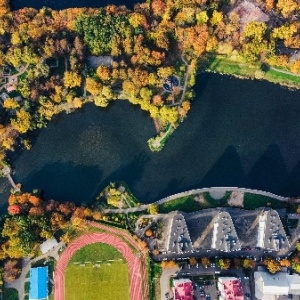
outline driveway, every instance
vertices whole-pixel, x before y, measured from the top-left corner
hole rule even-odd
[[[161,300],[166,300],[165,294],[169,292],[170,292],[170,277],[175,275],[180,269],[179,267],[175,267],[173,268],[163,269],[162,272],[161,278],[160,278],[161,296]]]

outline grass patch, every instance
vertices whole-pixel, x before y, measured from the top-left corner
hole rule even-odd
[[[184,196],[164,203],[160,205],[159,206],[159,212],[162,213],[168,213],[172,211],[177,210],[185,212],[191,212],[199,210],[205,207],[195,200],[193,196]]]
[[[30,282],[25,282],[25,286],[24,289],[26,294],[28,294],[30,289]]]
[[[229,191],[227,191],[223,197],[219,199],[216,199],[211,196],[209,192],[205,192],[202,194],[208,204],[208,207],[212,208],[217,207],[221,207],[219,206],[225,207],[223,206],[228,206],[228,201],[231,195],[231,192]]]
[[[153,284],[154,286],[154,298],[155,300],[159,300],[161,299],[161,295],[160,280],[159,278],[154,278]]]
[[[164,203],[160,205],[159,206],[159,212],[162,213],[168,213],[172,211],[177,210],[185,212],[192,212],[207,208],[211,208],[223,206],[227,206],[228,204],[227,203],[230,197],[231,193],[229,190],[228,192],[226,192],[223,198],[219,199],[215,199],[211,196],[209,192],[206,192],[202,193],[203,196],[206,201],[206,203],[201,203],[197,201],[194,199],[194,195],[181,197]]]
[[[26,70],[25,72],[18,76],[18,79],[22,81],[23,80],[27,78],[28,73]]]
[[[248,209],[250,210],[255,209],[261,207],[270,207],[274,209],[278,209],[285,208],[287,207],[287,203],[262,195],[249,193],[245,193],[244,196],[244,209]]]
[[[99,300],[116,299],[129,300],[129,283],[128,268],[126,263],[121,261],[114,262],[109,265],[103,264],[98,268],[94,268],[90,264],[83,267],[77,265],[69,264],[66,271],[65,278],[65,300],[75,300],[79,299],[84,300]]]
[[[122,254],[116,249],[113,247],[109,245],[102,243],[95,243],[86,246],[82,248],[75,252],[70,261],[71,263],[78,262],[93,261],[110,260],[119,259],[123,258]]]
[[[259,70],[259,67],[245,64],[239,61],[235,61],[225,57],[219,56],[215,56],[217,57],[210,57],[209,59],[209,63],[208,70],[211,71],[224,74],[235,75],[245,76],[250,77],[254,77],[255,71]]]
[[[8,300],[18,300],[19,298],[18,291],[16,289],[12,288],[7,288],[9,289],[4,289],[3,294],[3,299]]]
[[[237,75],[248,78],[255,78],[255,72],[260,70],[260,65],[250,65],[246,62],[236,61],[229,58],[225,56],[219,56],[208,56],[208,65],[207,70],[213,72],[221,73],[222,74]],[[287,74],[283,73],[278,70],[269,69],[265,74],[262,79],[275,83],[287,86],[293,87],[300,88],[300,77],[291,74]]]
[[[270,69],[270,70],[266,72],[265,77],[267,80],[278,83],[283,83],[281,82],[288,83],[286,84],[292,83],[296,84],[296,86],[300,87],[300,77],[294,76],[290,74],[288,74],[282,73],[276,70]]]

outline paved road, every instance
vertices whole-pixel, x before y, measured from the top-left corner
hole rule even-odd
[[[171,276],[173,276],[180,270],[179,267],[173,267],[175,268],[164,269],[162,270],[162,274],[160,280],[161,296],[161,300],[166,300],[165,294],[170,292],[170,280],[169,280]]]
[[[42,259],[52,257],[57,260],[58,260],[58,253],[59,249],[65,245],[63,242],[59,242],[57,246],[44,254],[31,260],[28,258],[24,258],[22,261],[22,272],[19,278],[9,283],[5,283],[5,288],[15,288],[18,292],[19,296],[19,300],[23,300],[25,296],[25,293],[24,288],[25,282],[29,280],[26,276],[30,270],[32,264]]]

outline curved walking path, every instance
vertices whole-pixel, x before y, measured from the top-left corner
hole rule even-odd
[[[187,196],[196,195],[201,193],[208,192],[215,195],[220,194],[225,194],[227,191],[232,192],[236,191],[239,192],[256,194],[266,196],[280,201],[287,202],[290,200],[290,197],[285,197],[281,196],[268,192],[260,190],[244,188],[234,187],[213,187],[209,188],[205,188],[195,189],[175,194],[161,199],[152,204],[159,205],[175,199]],[[107,214],[122,213],[127,213],[143,211],[148,209],[149,204],[145,204],[141,206],[124,209],[107,209],[103,212]],[[300,204],[300,198],[297,198],[295,202]]]
[[[68,264],[73,254],[83,246],[94,243],[105,243],[111,245],[122,253],[127,262],[129,271],[130,291],[130,300],[148,300],[148,292],[147,271],[145,263],[145,256],[141,254],[136,255],[127,243],[121,238],[108,233],[90,233],[82,236],[70,243],[61,256],[56,267],[54,274],[54,300],[65,300],[64,287],[64,274]],[[120,230],[96,223],[92,222],[88,222],[89,225],[120,235],[120,234],[137,249],[140,249],[136,241],[127,233]]]
[[[300,74],[292,73],[294,72],[287,71],[273,67],[270,67],[270,69],[274,70],[280,73],[282,73],[296,77],[300,77]]]

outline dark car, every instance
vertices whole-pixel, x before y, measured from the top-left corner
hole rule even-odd
[[[205,296],[205,291],[204,290],[200,290],[200,296]]]
[[[210,295],[206,295],[206,300],[211,300],[211,299]]]

